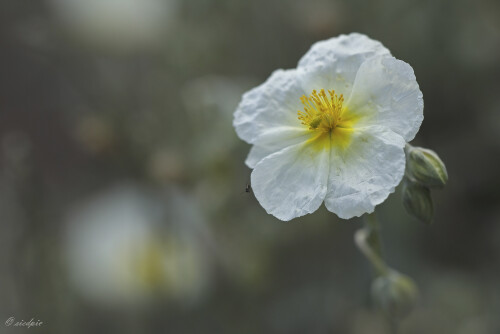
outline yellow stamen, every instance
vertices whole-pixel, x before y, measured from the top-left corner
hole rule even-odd
[[[344,109],[342,105],[344,101],[343,95],[337,96],[334,90],[328,90],[329,96],[326,94],[324,89],[321,89],[319,93],[314,89],[309,97],[304,95],[300,98],[302,103],[304,106],[304,111],[298,111],[298,118],[302,124],[308,126],[310,130],[315,130],[323,132],[329,132],[337,127],[342,120],[342,114],[344,113]]]

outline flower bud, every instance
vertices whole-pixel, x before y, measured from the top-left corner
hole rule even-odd
[[[418,299],[418,290],[416,285],[411,278],[394,270],[390,270],[388,274],[378,277],[373,281],[371,290],[373,298],[386,313],[391,317],[401,319],[408,315],[414,307]]]
[[[418,147],[413,147],[408,145],[406,150],[407,156],[407,172],[408,176],[424,186],[441,188],[445,185],[448,179],[448,175],[444,164],[437,154],[431,150]]]
[[[433,204],[429,188],[411,181],[411,180],[405,178],[403,185],[403,204],[407,212],[407,213],[425,223],[430,224],[432,220],[434,212]]]

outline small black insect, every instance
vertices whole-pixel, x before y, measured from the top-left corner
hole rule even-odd
[[[248,193],[250,193],[252,189],[251,190],[251,186],[250,183],[247,183],[245,188],[245,192]]]

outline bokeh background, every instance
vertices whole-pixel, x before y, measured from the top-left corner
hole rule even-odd
[[[399,190],[378,208],[387,263],[415,279],[422,294],[417,308],[401,323],[400,333],[436,333],[481,334],[500,333],[500,79],[500,2],[493,0],[370,0],[262,0],[246,1],[224,0],[3,0],[0,7],[0,332],[81,333],[332,333],[375,334],[388,332],[386,320],[369,298],[371,270],[353,242],[353,233],[362,226],[360,220],[342,221],[322,208],[314,214],[283,224],[265,213],[251,193],[244,192],[251,172],[243,163],[250,146],[238,140],[232,127],[232,114],[243,92],[265,80],[276,68],[292,68],[314,42],[355,30],[383,42],[396,57],[411,63],[425,98],[425,120],[413,144],[435,149],[447,165],[450,183],[444,190],[433,193],[436,209],[435,224],[426,227],[403,212]],[[8,328],[2,323],[12,316],[19,320],[40,320],[45,324],[38,328]]]

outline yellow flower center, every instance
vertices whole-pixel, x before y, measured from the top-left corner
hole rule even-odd
[[[350,145],[356,124],[362,116],[343,105],[344,99],[342,94],[336,95],[334,90],[328,90],[328,96],[323,88],[318,92],[314,89],[309,97],[303,95],[300,100],[304,106],[304,111],[298,111],[298,118],[311,132],[311,138],[307,141],[307,145],[312,144],[312,147],[319,150],[334,147],[344,150]]]
[[[343,104],[344,100],[343,95],[337,96],[334,90],[328,90],[328,97],[324,89],[321,89],[319,93],[315,90],[312,91],[312,94],[308,97],[304,95],[300,98],[302,103],[304,106],[304,111],[298,111],[298,118],[302,124],[308,126],[310,130],[315,130],[323,132],[329,132],[337,127],[342,121],[342,116],[344,112]]]

